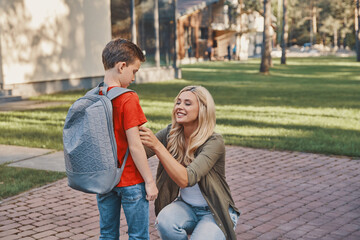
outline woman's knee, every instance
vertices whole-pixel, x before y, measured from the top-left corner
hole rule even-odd
[[[158,215],[155,222],[156,228],[160,231],[165,231],[173,227],[174,223],[173,222],[173,215],[170,213],[165,211],[161,211]]]
[[[177,240],[187,239],[187,234],[192,231],[196,224],[196,220],[193,217],[193,213],[188,211],[185,205],[185,210],[180,202],[180,204],[175,202],[162,209],[158,215],[155,224],[155,226],[159,233],[162,239],[166,239]]]
[[[161,232],[177,232],[182,228],[181,224],[176,217],[176,213],[175,213],[171,211],[167,211],[167,209],[163,209],[158,215],[156,219],[156,223],[155,224],[157,229]]]
[[[186,240],[188,239],[187,235],[187,231],[176,223],[177,222],[172,221],[172,218],[164,218],[159,215],[159,216],[156,220],[155,224],[155,228],[157,229],[160,236],[162,240]]]

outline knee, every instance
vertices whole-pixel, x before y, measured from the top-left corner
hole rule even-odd
[[[160,212],[157,218],[156,217],[155,227],[158,231],[161,238],[161,239],[178,240],[187,239],[187,235],[186,231],[179,226],[176,222],[173,215],[166,214],[166,212]]]
[[[156,228],[161,232],[163,232],[170,231],[168,230],[174,228],[174,223],[173,223],[171,215],[167,214],[168,213],[161,211],[163,212],[160,212],[156,219],[156,224],[155,222]]]

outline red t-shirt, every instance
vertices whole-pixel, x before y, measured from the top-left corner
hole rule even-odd
[[[120,167],[122,163],[128,146],[127,138],[125,131],[133,127],[142,125],[147,122],[145,115],[140,105],[138,95],[134,92],[128,92],[112,100],[113,110],[113,116],[114,128],[115,136],[117,144],[117,154]],[[123,173],[117,187],[123,187],[130,186],[144,182],[144,181],[134,162],[132,158],[131,153],[129,153],[125,166]],[[112,87],[109,87],[109,91]]]

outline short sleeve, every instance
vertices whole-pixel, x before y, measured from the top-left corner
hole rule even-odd
[[[124,116],[124,130],[127,130],[136,126],[139,126],[147,122],[147,120],[139,102],[139,98],[137,94],[133,92],[129,92],[131,93],[126,93],[126,98],[124,102],[123,108]]]

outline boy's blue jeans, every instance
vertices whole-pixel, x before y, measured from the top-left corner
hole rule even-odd
[[[142,183],[131,186],[125,187],[116,187],[110,192],[106,194],[97,194],[97,200],[100,217],[100,239],[113,240],[119,240],[120,215],[121,205],[122,205],[125,215],[128,227],[129,240],[145,239],[149,239],[149,203],[146,199],[145,183]]]
[[[195,207],[186,203],[179,198],[179,199],[163,208],[158,215],[155,225],[162,240],[188,240],[188,234],[191,234],[191,240],[225,240],[225,236],[221,229],[219,228],[214,219],[211,212],[208,207]],[[239,217],[233,208],[229,207],[229,214],[234,224],[235,228]]]

